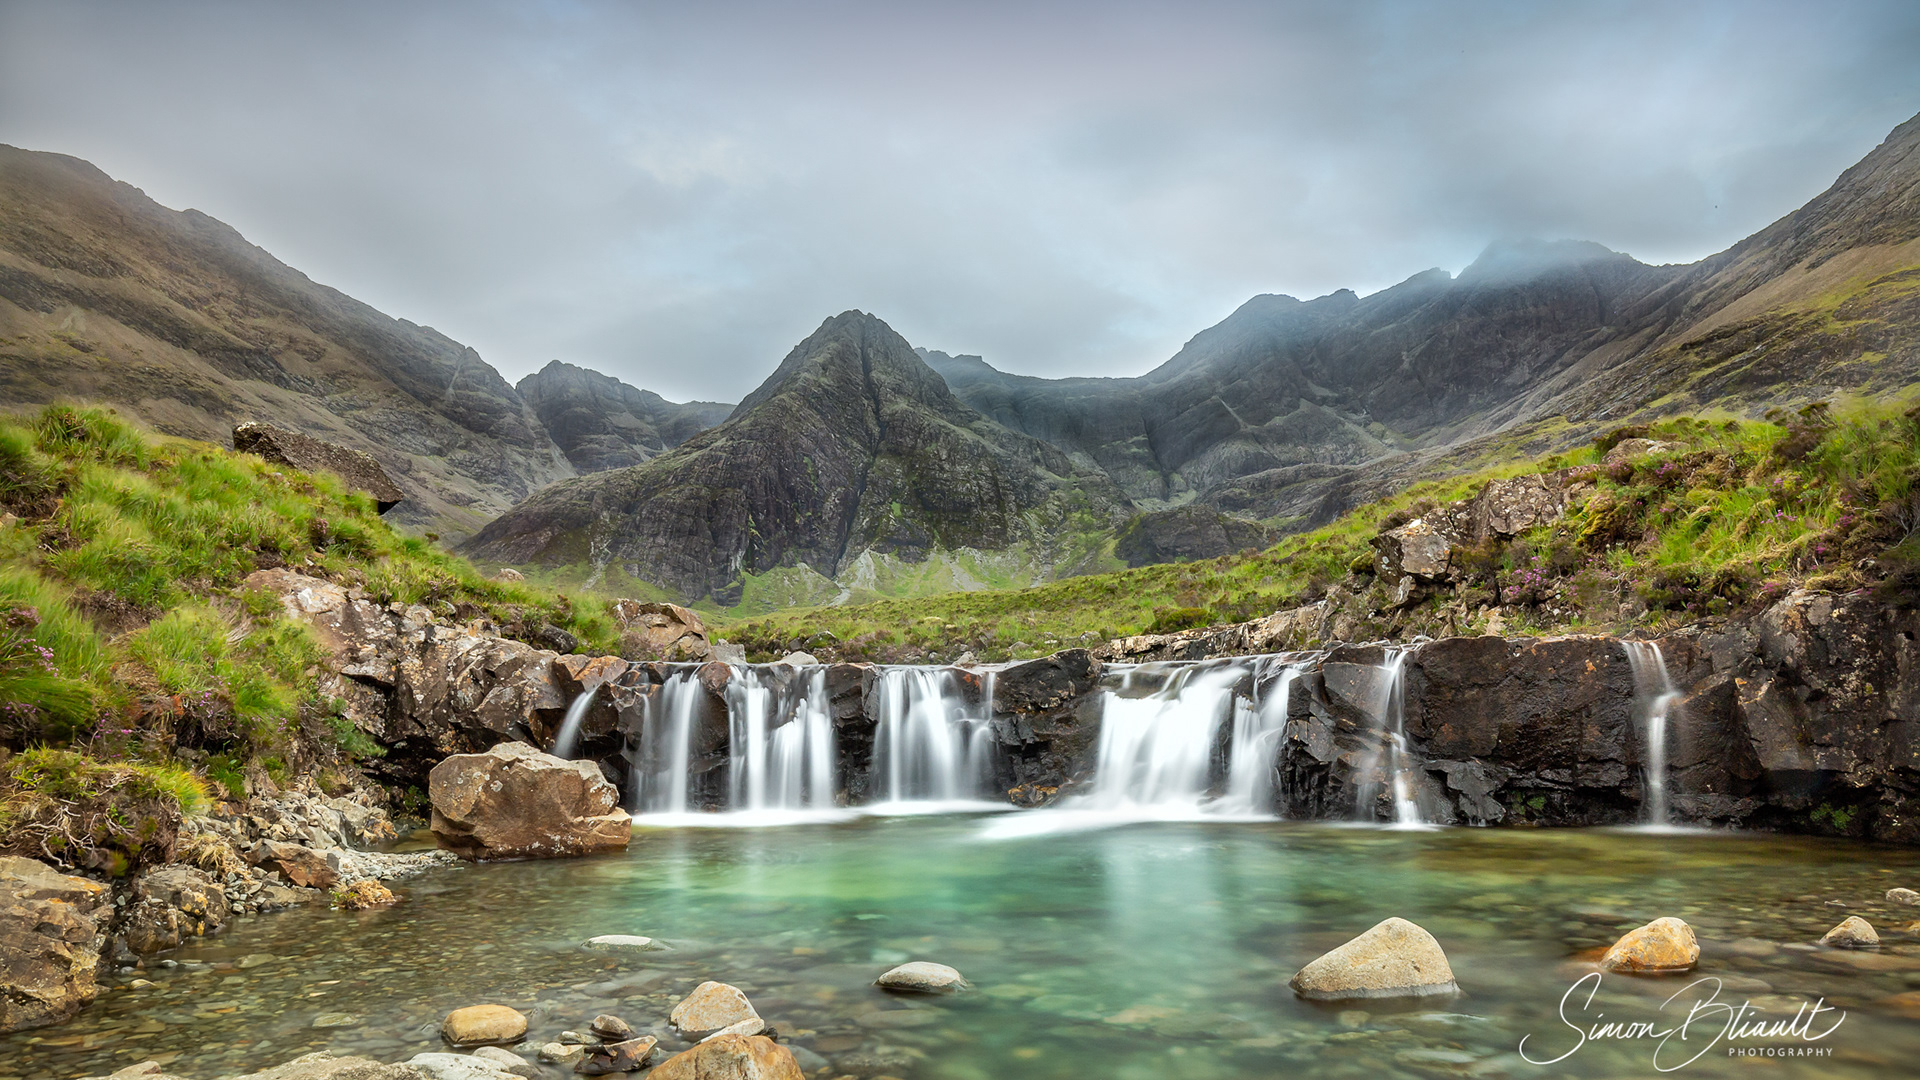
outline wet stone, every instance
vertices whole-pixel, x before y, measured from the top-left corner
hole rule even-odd
[[[1880,944],[1879,936],[1869,922],[1857,916],[1851,916],[1828,931],[1821,939],[1821,944],[1831,947],[1856,949],[1867,948],[1878,948]]]
[[[602,1014],[594,1018],[591,1025],[591,1030],[593,1034],[605,1040],[618,1042],[629,1038],[633,1035],[633,1028],[621,1018],[608,1014]]]

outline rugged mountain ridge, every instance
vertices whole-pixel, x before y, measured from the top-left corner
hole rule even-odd
[[[1194,500],[1223,512],[1311,525],[1420,476],[1439,475],[1511,441],[1535,454],[1625,418],[1718,407],[1753,413],[1845,393],[1881,393],[1920,379],[1920,181],[1920,116],[1897,127],[1882,144],[1807,205],[1716,256],[1685,266],[1649,266],[1593,243],[1512,241],[1495,244],[1457,277],[1434,269],[1364,299],[1344,290],[1306,302],[1285,296],[1257,296],[1154,371],[1137,378],[1045,380],[999,372],[977,357],[926,354],[962,399],[1009,427],[1043,438],[1108,472],[1141,506],[1155,509]]]
[[[851,311],[831,318],[790,352],[771,377],[739,404],[726,422],[643,464],[565,481],[541,492],[489,525],[463,547],[476,560],[522,565],[620,567],[628,574],[667,588],[683,598],[737,602],[747,575],[802,567],[826,579],[841,575],[870,553],[920,561],[937,552],[1026,548],[1051,565],[1069,558],[1075,534],[1103,534],[1125,517],[1126,500],[1103,474],[1076,466],[1059,448],[992,423],[961,402],[898,334],[873,315]]]
[[[523,377],[515,386],[574,468],[582,474],[639,464],[724,421],[734,408],[732,404],[698,401],[678,404],[598,372],[555,360],[540,371]]]

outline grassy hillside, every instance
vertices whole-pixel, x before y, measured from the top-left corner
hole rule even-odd
[[[19,822],[39,793],[87,786],[94,766],[133,769],[106,786],[176,793],[187,789],[163,766],[183,749],[209,780],[238,793],[244,769],[310,770],[379,752],[312,691],[320,649],[305,624],[283,617],[276,598],[247,592],[242,581],[255,569],[286,566],[362,589],[378,603],[424,604],[458,618],[491,617],[510,635],[529,639],[551,623],[576,635],[586,647],[611,652],[617,636],[599,601],[579,602],[536,586],[486,579],[467,562],[386,526],[366,496],[348,491],[331,474],[307,475],[204,444],[145,436],[109,412],[54,406],[29,421],[0,421],[0,752],[28,750],[0,766],[0,833]],[[84,753],[72,760],[32,753],[33,747],[67,747]]]
[[[1476,626],[1497,612],[1507,626],[1533,630],[1623,628],[1721,615],[1770,601],[1797,585],[1844,589],[1876,584],[1899,603],[1920,587],[1920,419],[1891,405],[1855,405],[1838,411],[1819,405],[1766,422],[1682,417],[1613,432],[1578,450],[1420,484],[1255,554],[1070,579],[1036,587],[783,612],[729,626],[728,635],[761,656],[801,647],[825,655],[894,660],[971,650],[984,659],[1022,657],[1120,636],[1247,620],[1324,597],[1336,586],[1349,595],[1373,589],[1370,537],[1474,491],[1492,478],[1565,469],[1589,485],[1560,522],[1455,557],[1461,585],[1454,595],[1429,600],[1429,615],[1451,599],[1462,603]],[[1606,451],[1630,435],[1668,443],[1665,450],[1612,465],[1602,464]]]

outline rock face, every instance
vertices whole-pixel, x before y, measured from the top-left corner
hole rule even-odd
[[[455,1046],[502,1045],[514,1043],[524,1037],[528,1028],[527,1018],[516,1010],[502,1005],[487,1004],[464,1007],[450,1012],[441,1025],[442,1037]]]
[[[631,839],[631,818],[618,807],[618,793],[591,762],[561,760],[522,743],[508,743],[481,754],[451,756],[431,771],[429,792],[433,808],[431,826],[441,845],[467,859],[565,856],[624,849]]]
[[[262,419],[371,456],[408,496],[389,518],[458,538],[538,488],[574,473],[522,397],[473,350],[429,328],[394,319],[284,266],[224,224],[198,211],[171,211],[77,158],[0,147],[0,242],[10,267],[0,285],[0,399],[16,406],[79,399],[109,405],[167,434],[223,444],[236,422]]]
[[[1424,929],[1404,919],[1388,918],[1357,937],[1309,963],[1294,976],[1289,985],[1303,998],[1322,1000],[1431,996],[1458,992],[1453,974],[1439,943]]]
[[[804,1080],[805,1075],[788,1049],[763,1036],[722,1035],[668,1059],[649,1074],[649,1080]]]
[[[370,454],[340,446],[264,423],[249,421],[235,426],[231,435],[234,450],[258,455],[270,462],[306,472],[329,471],[340,477],[349,487],[373,497],[380,513],[384,514],[405,499],[405,494],[396,486]]]
[[[170,864],[150,871],[134,882],[123,931],[129,947],[135,952],[144,955],[177,947],[186,939],[215,932],[227,923],[230,913],[223,887],[198,868]]]
[[[1821,939],[1821,944],[1831,947],[1856,949],[1867,948],[1879,948],[1880,940],[1875,930],[1868,921],[1857,916],[1851,916],[1827,932]]]
[[[958,400],[897,333],[869,314],[850,311],[828,320],[720,425],[645,463],[556,484],[489,525],[462,548],[474,559],[489,563],[558,565],[605,557],[631,574],[693,599],[738,600],[744,574],[803,567],[832,579],[869,551],[918,562],[936,552],[967,548],[999,550],[1022,544],[1046,551],[1084,520],[1117,525],[1126,503],[1104,474],[1083,468],[1054,446],[993,424]]]
[[[94,999],[98,992],[95,977],[105,939],[105,922],[111,910],[108,886],[90,880],[61,874],[37,860],[0,855],[0,1034],[65,1021]]]
[[[677,404],[613,378],[555,360],[540,371],[522,378],[515,387],[576,470],[583,474],[641,464],[726,419],[733,405],[703,401]]]
[[[1432,524],[1421,518],[1402,526],[1386,531],[1373,538],[1376,549],[1376,575],[1386,581],[1396,581],[1409,576],[1428,582],[1444,580],[1449,574],[1452,545],[1446,536]]]
[[[742,1022],[760,1019],[744,993],[729,984],[709,981],[701,984],[673,1008],[669,1019],[673,1026],[688,1036],[699,1037],[723,1030]]]
[[[1664,974],[1690,971],[1699,961],[1700,949],[1694,932],[1688,924],[1677,918],[1665,917],[1629,932],[1611,947],[1601,960],[1601,966],[1609,970],[1639,974]]]
[[[1176,561],[1207,559],[1251,549],[1264,549],[1277,542],[1281,535],[1279,531],[1262,523],[1229,515],[1204,505],[1190,504],[1173,510],[1147,512],[1134,517],[1120,532],[1116,542],[1115,553],[1133,567]]]
[[[972,989],[971,984],[955,969],[945,965],[927,962],[910,962],[892,968],[877,978],[874,985],[891,990],[936,994],[949,994],[962,992]]]

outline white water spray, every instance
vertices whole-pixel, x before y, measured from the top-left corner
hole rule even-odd
[[[881,670],[875,691],[879,704],[872,764],[872,787],[877,802],[888,803],[971,801],[981,797],[990,781],[994,746],[990,728],[992,683],[985,684],[983,715],[969,715],[954,670],[945,668],[901,667]]]
[[[1415,795],[1415,763],[1405,736],[1405,664],[1411,650],[1403,646],[1388,646],[1376,677],[1371,712],[1384,747],[1373,755],[1371,767],[1383,768],[1392,804],[1394,826],[1400,828],[1419,828],[1424,824]],[[1360,786],[1357,814],[1362,821],[1374,820],[1372,810],[1378,791],[1371,783]]]

